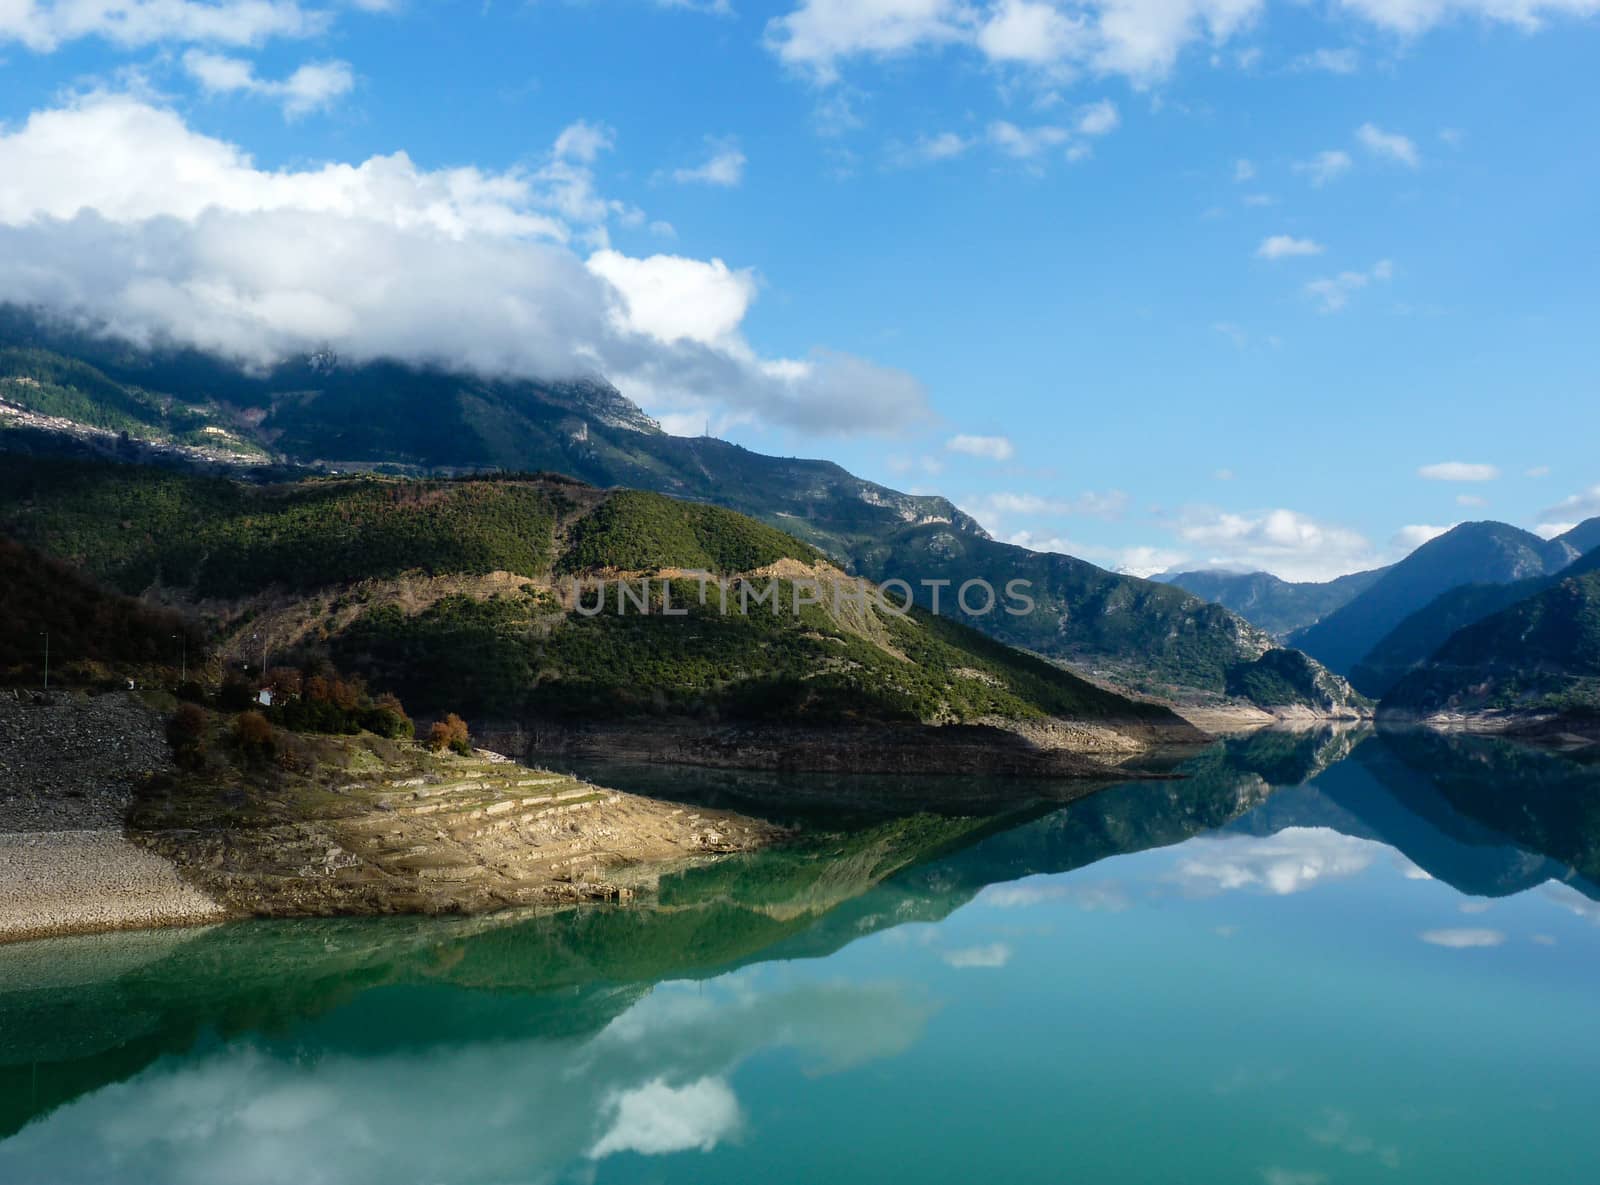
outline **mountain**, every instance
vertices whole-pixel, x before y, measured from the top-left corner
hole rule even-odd
[[[1383,713],[1396,718],[1478,714],[1555,715],[1593,719],[1600,716],[1600,569],[1560,578],[1549,587],[1454,633],[1425,663],[1400,679],[1382,702]]]
[[[1456,632],[1543,591],[1562,578],[1600,568],[1600,545],[1555,575],[1533,577],[1504,584],[1470,584],[1451,589],[1405,619],[1379,641],[1357,665],[1352,674],[1353,680],[1377,699],[1387,694],[1407,673],[1421,665]],[[1568,545],[1590,524],[1584,524],[1556,541]],[[1600,518],[1589,521],[1600,527]]]
[[[314,355],[258,370],[186,349],[146,348],[56,325],[11,307],[0,315],[0,451],[90,456],[215,467],[248,459],[259,479],[367,469],[402,476],[449,476],[505,470],[563,473],[595,486],[642,489],[715,504],[749,515],[819,548],[838,568],[879,582],[905,578],[925,609],[972,578],[988,579],[999,589],[1014,578],[1034,581],[1034,610],[1027,614],[952,615],[1004,642],[1082,668],[1132,691],[1217,699],[1227,696],[1229,673],[1272,649],[1272,638],[1230,612],[1174,587],[1114,574],[1072,557],[1032,552],[992,540],[975,521],[944,498],[905,494],[856,477],[830,462],[766,456],[720,440],[670,436],[602,379],[548,383]],[[942,590],[922,582],[952,580]]]
[[[1575,561],[1600,546],[1600,515],[1574,525],[1563,533],[1555,536],[1550,541],[1552,547],[1567,557],[1568,562]]]
[[[0,475],[0,524],[127,593],[144,590],[205,615],[229,664],[302,665],[326,658],[430,714],[459,709],[488,722],[552,721],[551,734],[610,721],[691,722],[697,739],[629,727],[630,744],[710,745],[709,731],[726,724],[895,730],[884,765],[915,761],[910,743],[968,745],[980,763],[998,753],[1019,772],[1072,772],[1066,755],[1082,750],[1135,751],[1155,736],[1179,742],[1202,738],[1163,706],[1137,703],[932,612],[894,613],[808,544],[733,511],[639,491],[601,491],[561,476],[419,481],[363,475],[264,487],[143,467],[13,458]]]
[[[1206,600],[1226,607],[1278,640],[1299,629],[1312,625],[1367,590],[1387,571],[1383,568],[1344,575],[1328,582],[1287,582],[1267,572],[1238,573],[1214,570],[1200,570],[1157,575],[1155,581],[1176,585]]]
[[[1448,590],[1471,583],[1501,584],[1552,573],[1567,565],[1571,557],[1566,546],[1501,522],[1463,523],[1428,542],[1386,570],[1369,588],[1321,621],[1291,635],[1288,641],[1339,674],[1349,675],[1373,647],[1406,618]],[[1356,682],[1357,689],[1371,695],[1369,689]]]

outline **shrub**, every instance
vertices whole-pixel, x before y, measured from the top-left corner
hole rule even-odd
[[[186,703],[181,705],[167,724],[166,737],[173,750],[175,762],[182,768],[189,769],[198,768],[204,761],[208,723],[207,715],[203,709],[193,703]]]
[[[266,717],[258,711],[246,711],[235,717],[232,730],[234,742],[243,754],[252,758],[271,756],[275,749],[273,729]]]
[[[363,715],[362,722],[364,728],[378,736],[388,739],[410,738],[414,736],[414,723],[402,713],[382,706],[372,708]]]
[[[236,675],[231,675],[224,680],[218,695],[217,704],[220,710],[234,712],[246,710],[256,701],[256,696],[249,683]]]
[[[469,755],[471,751],[471,741],[468,725],[457,715],[451,712],[444,720],[434,723],[430,729],[428,742],[431,749],[436,752],[442,752],[447,748],[461,755]]]

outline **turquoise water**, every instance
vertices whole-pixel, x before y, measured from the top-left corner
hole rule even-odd
[[[1067,805],[1016,806],[1001,820],[862,818],[798,851],[734,860],[670,879],[657,907],[472,920],[276,923],[0,947],[0,1181],[318,1185],[575,1182],[1230,1182],[1290,1185],[1348,1182],[1580,1182],[1600,1171],[1594,1129],[1600,1098],[1600,768],[1492,742],[1329,734],[1250,738],[1189,763],[1186,781],[1129,783]]]

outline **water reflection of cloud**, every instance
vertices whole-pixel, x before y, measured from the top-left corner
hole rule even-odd
[[[1465,949],[1484,948],[1500,946],[1506,941],[1507,935],[1501,931],[1484,928],[1443,928],[1423,932],[1419,936],[1423,942],[1431,945],[1454,949]]]
[[[1000,968],[1006,966],[1012,957],[1013,949],[1006,943],[995,943],[987,945],[945,951],[940,957],[946,964],[955,968]]]
[[[1121,912],[1131,907],[1132,902],[1124,885],[1109,881],[1081,882],[1073,880],[1039,880],[993,885],[984,889],[976,899],[978,903],[997,908],[1025,908],[1052,902],[1065,902],[1087,911]]]
[[[822,984],[768,991],[718,981],[702,985],[663,984],[598,1032],[582,1037],[465,1043],[453,1047],[361,1057],[280,1046],[237,1044],[181,1062],[166,1062],[68,1104],[0,1144],[0,1181],[200,1185],[387,1185],[392,1182],[548,1181],[588,1159],[622,1152],[655,1153],[712,1148],[741,1130],[741,1110],[728,1077],[741,1062],[759,1052],[789,1048],[811,1073],[825,1073],[901,1052],[919,1038],[932,1007],[897,985]]]
[[[1265,1185],[1323,1185],[1328,1179],[1325,1174],[1309,1171],[1290,1170],[1279,1166],[1272,1166],[1262,1170],[1262,1175]]]
[[[691,1150],[709,1151],[740,1128],[743,1116],[738,1102],[725,1079],[706,1077],[676,1088],[660,1077],[633,1089],[612,1093],[602,1107],[611,1117],[611,1126],[588,1153],[596,1159],[627,1150],[652,1155]]]
[[[1327,828],[1290,827],[1268,837],[1221,835],[1192,840],[1170,878],[1185,891],[1200,896],[1242,889],[1257,889],[1276,895],[1294,894],[1322,881],[1352,877],[1366,871],[1388,848],[1379,842],[1347,836]]]
[[[1600,903],[1593,900],[1569,885],[1556,881],[1550,881],[1543,886],[1541,890],[1544,896],[1576,915],[1600,926]]]
[[[1372,1156],[1385,1166],[1393,1169],[1400,1164],[1400,1151],[1392,1145],[1381,1144],[1360,1130],[1352,1116],[1345,1111],[1330,1108],[1325,1110],[1320,1121],[1309,1128],[1307,1134],[1314,1143],[1333,1148],[1350,1155],[1359,1157]]]

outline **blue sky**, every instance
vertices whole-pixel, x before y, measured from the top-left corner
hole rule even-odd
[[[765,452],[826,456],[887,485],[949,495],[998,535],[1138,572],[1217,563],[1317,578],[1384,561],[1450,523],[1487,516],[1547,529],[1600,512],[1596,349],[1600,0],[1371,0],[1278,4],[1257,0],[980,0],[789,0],[771,5],[592,0],[588,3],[66,2],[0,5],[0,298],[40,300],[137,334],[170,333],[254,358],[324,340],[351,354],[410,353],[529,373],[598,368],[675,429],[715,432]]]

